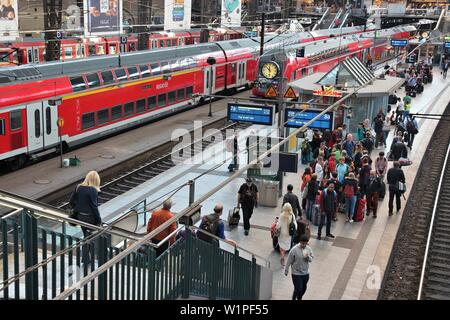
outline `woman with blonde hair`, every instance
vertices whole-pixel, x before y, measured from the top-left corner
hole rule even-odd
[[[294,216],[292,207],[289,203],[285,203],[283,206],[282,212],[279,219],[277,226],[280,232],[278,239],[281,257],[280,262],[283,267],[285,264],[285,253],[290,250],[292,241],[292,236],[294,235],[297,228],[297,224]],[[296,227],[291,236],[290,234],[291,223]]]
[[[94,225],[101,225],[102,221],[99,213],[98,204],[98,193],[100,190],[100,177],[96,171],[90,171],[86,176],[84,181],[76,187],[75,191],[72,194],[69,202],[73,210],[73,215],[72,217],[80,221]],[[84,238],[88,237],[92,232],[92,230],[82,226],[81,228],[83,232]],[[83,262],[89,263],[89,258],[86,251],[91,251],[88,247],[83,256]],[[93,253],[90,254],[93,258]]]

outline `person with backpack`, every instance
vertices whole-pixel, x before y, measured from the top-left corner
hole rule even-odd
[[[295,234],[297,229],[297,223],[291,206],[289,203],[285,203],[282,208],[282,212],[278,221],[277,229],[279,229],[279,233],[278,242],[280,250],[281,259],[280,260],[281,265],[284,266],[285,264],[285,253],[290,250],[292,242],[292,238]]]
[[[389,200],[388,204],[389,210],[389,216],[393,216],[393,204],[394,196],[396,199],[396,205],[397,213],[399,213],[401,206],[401,196],[403,192],[399,187],[399,182],[405,183],[405,177],[404,173],[400,167],[399,161],[395,161],[393,168],[388,169],[387,178],[387,182],[389,186]]]
[[[312,174],[311,179],[307,185],[306,190],[307,188],[307,193],[306,198],[307,202],[306,207],[306,215],[309,220],[312,220],[313,207],[315,203],[316,197],[318,193],[319,189],[319,183],[317,178],[317,174],[313,173],[315,174]]]
[[[348,174],[348,175],[344,180],[344,186],[345,208],[347,215],[347,222],[352,223],[353,221],[353,217],[355,210],[358,188],[358,182],[353,172],[352,172]]]
[[[358,172],[362,165],[363,149],[362,143],[358,142],[355,147],[355,151],[353,157],[353,163]]]
[[[294,289],[292,300],[301,300],[307,288],[307,284],[309,280],[309,265],[313,260],[314,257],[312,249],[308,246],[309,238],[304,234],[299,240],[299,244],[293,247],[290,252],[286,263],[284,272],[286,277],[289,272],[289,267],[291,267],[292,278]]]
[[[282,205],[284,206],[285,202],[290,204],[294,214],[295,218],[296,218],[302,215],[302,213],[300,203],[298,198],[293,192],[293,185],[289,184],[288,184],[287,188],[287,192],[284,196]]]
[[[371,165],[369,163],[369,157],[363,157],[361,171],[360,169],[359,176],[359,185],[361,193],[366,196],[368,191],[368,187],[370,176],[371,169]]]
[[[320,221],[318,231],[317,239],[321,241],[321,234],[322,228],[325,223],[326,218],[326,236],[330,238],[336,238],[331,232],[331,222],[334,212],[336,212],[337,200],[337,194],[334,190],[335,186],[333,182],[330,182],[327,188],[323,190],[320,196],[319,203],[321,211]]]
[[[223,211],[223,205],[219,203],[214,206],[213,213],[202,217],[202,220],[199,228],[207,233],[202,232],[201,231],[197,232],[197,237],[201,240],[212,243],[216,240],[208,234],[209,233],[219,238],[232,245],[236,246],[236,242],[230,239],[226,239],[224,231],[225,230],[224,223],[221,218]]]
[[[238,192],[237,206],[239,209],[242,205],[243,216],[244,222],[244,234],[248,237],[250,226],[250,219],[252,215],[254,209],[257,204],[259,198],[259,194],[258,190],[256,186],[253,182],[251,178],[246,178],[246,183],[242,184]]]
[[[412,147],[415,136],[419,131],[418,130],[418,124],[416,120],[412,115],[407,115],[409,116],[405,117],[405,126],[407,131],[406,132],[408,136],[407,139],[408,143],[408,147],[412,150]]]
[[[172,206],[172,199],[168,199],[163,202],[163,208],[159,210],[155,210],[152,214],[148,222],[147,227],[147,233],[151,232],[167,221],[171,219],[174,215],[170,210]],[[172,224],[151,239],[152,243],[157,244],[164,239],[169,235],[175,231],[177,227],[175,220]],[[169,241],[167,241],[160,246],[156,248],[156,256],[161,255],[168,248],[170,243],[174,243],[176,239],[174,235]]]
[[[371,172],[368,189],[367,204],[368,209],[367,210],[367,215],[370,215],[370,211],[374,212],[373,213],[373,218],[377,218],[377,212],[378,206],[379,196],[382,191],[382,182],[381,177],[377,176],[376,171],[371,171]]]

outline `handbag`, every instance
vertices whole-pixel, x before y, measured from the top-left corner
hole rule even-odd
[[[406,191],[406,184],[400,181],[397,184],[397,190],[402,193],[405,193]]]
[[[295,221],[294,223],[295,218],[293,214],[292,217],[291,221],[289,225],[289,235],[292,236],[295,234],[296,230]]]
[[[76,212],[72,209],[71,208],[69,215],[67,216],[71,219],[78,220],[78,216]],[[69,225],[72,226],[77,226],[77,224],[75,223],[69,222]]]

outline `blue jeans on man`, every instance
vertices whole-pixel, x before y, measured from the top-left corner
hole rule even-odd
[[[355,195],[349,198],[346,197],[345,200],[345,207],[347,215],[349,220],[353,219],[353,217],[355,210],[357,196]]]

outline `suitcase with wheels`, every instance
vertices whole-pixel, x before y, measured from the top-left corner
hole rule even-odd
[[[363,221],[366,211],[366,199],[362,198],[358,200],[358,202],[355,216],[353,220],[356,222]]]
[[[383,199],[385,198],[386,190],[386,186],[384,182],[385,181],[381,181],[381,192],[379,194],[379,199]]]
[[[314,205],[313,205],[311,221],[313,225],[318,226],[320,223],[320,206],[316,204]]]
[[[233,226],[237,226],[239,223],[240,217],[240,213],[239,215],[240,208],[235,207],[235,208],[229,210],[228,219],[228,223],[230,227]]]

